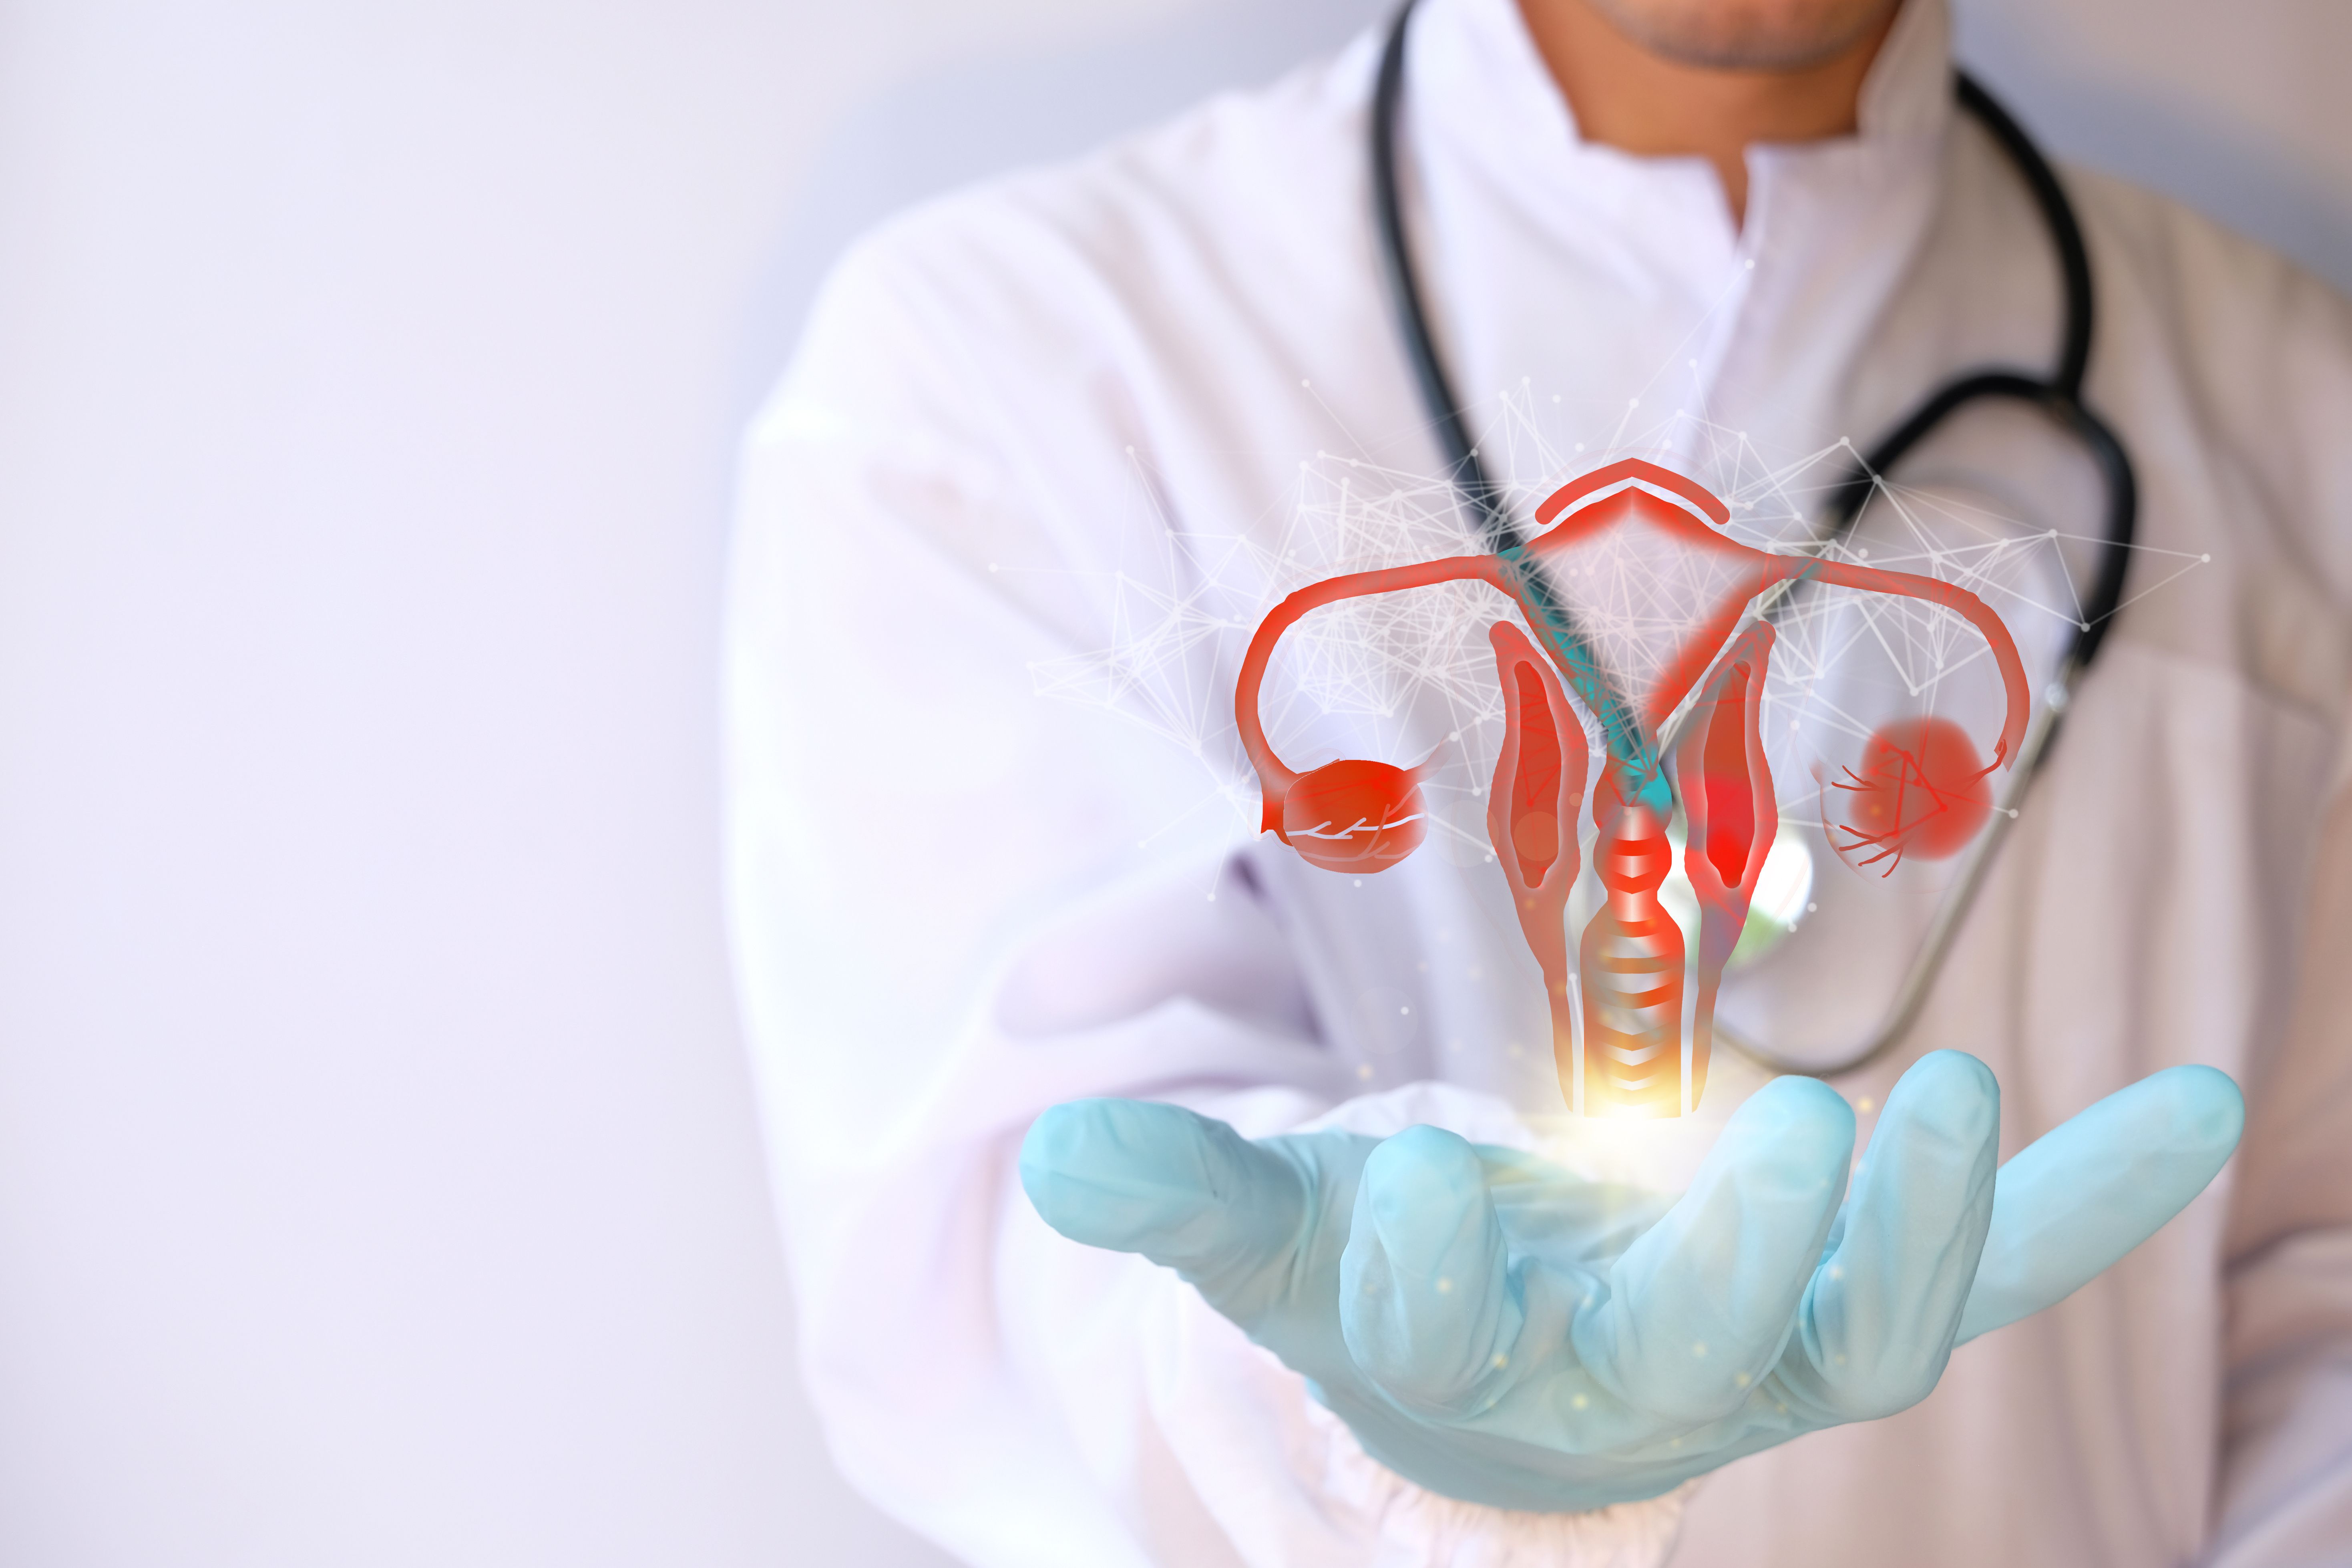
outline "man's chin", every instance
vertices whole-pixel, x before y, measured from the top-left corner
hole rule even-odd
[[[1900,0],[1584,0],[1612,26],[1646,51],[1680,65],[1703,69],[1790,72],[1807,70],[1836,59],[1886,26]]]

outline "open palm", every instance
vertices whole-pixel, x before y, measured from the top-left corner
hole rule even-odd
[[[1104,1099],[1053,1107],[1033,1126],[1020,1162],[1023,1184],[1044,1219],[1073,1240],[1142,1254],[1176,1269],[1215,1308],[1304,1377],[1377,1459],[1426,1488],[1467,1500],[1514,1509],[1578,1510],[1650,1497],[1729,1460],[1822,1427],[1894,1414],[1932,1391],[1955,1344],[2056,1302],[2144,1239],[2202,1190],[2236,1146],[2243,1102],[2226,1075],[2193,1066],[2158,1073],[2077,1115],[1997,1171],[1998,1087],[1976,1058],[1947,1050],[1927,1056],[1898,1082],[1848,1192],[1855,1125],[1846,1102],[1823,1084],[1792,1077],[1769,1084],[1734,1114],[1689,1190],[1675,1199],[1581,1180],[1541,1159],[1420,1126],[1384,1140],[1334,1131],[1247,1141],[1224,1124],[1166,1104]]]

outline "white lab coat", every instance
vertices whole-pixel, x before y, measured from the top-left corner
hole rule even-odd
[[[1293,1377],[1151,1264],[1066,1243],[1035,1219],[1013,1178],[1018,1141],[1042,1106],[1086,1094],[1168,1096],[1265,1133],[1327,1113],[1373,1129],[1425,1120],[1605,1160],[1559,1119],[1534,972],[1491,865],[1432,850],[1363,882],[1309,869],[1255,826],[1228,705],[1248,629],[1299,577],[1280,559],[1305,484],[1345,465],[1367,495],[1438,467],[1380,293],[1363,144],[1376,39],[1263,91],[1227,98],[1079,164],[1001,182],[892,223],[842,262],[746,452],[729,659],[733,917],[744,1000],[803,1319],[803,1363],[843,1468],[877,1501],[977,1565],[1656,1563],[1680,1499],[1577,1518],[1502,1514],[1430,1496],[1371,1463]],[[1999,1074],[2006,1153],[2148,1071],[2196,1060],[2236,1076],[2252,1106],[2242,1154],[2190,1211],[2074,1299],[1961,1350],[1931,1398],[1891,1420],[1804,1437],[1696,1484],[1675,1564],[2277,1564],[2352,1561],[2352,824],[2342,741],[2352,633],[2352,311],[2290,266],[2147,193],[2070,172],[2100,289],[2089,394],[2137,457],[2145,544],[2124,611],[1915,1035],[1894,1060],[1837,1082],[1860,1108],[1930,1047],[1969,1049]],[[1952,105],[1941,0],[1912,0],[1868,80],[1857,138],[1753,152],[1747,226],[1735,228],[1708,167],[1582,144],[1507,0],[1428,0],[1413,28],[1406,132],[1407,207],[1439,335],[1498,468],[1532,486],[1632,452],[1728,479],[1684,407],[1783,455],[1871,437],[1946,376],[1990,362],[2046,365],[2056,332],[2056,272],[2017,176]],[[2002,425],[1945,462],[1959,481],[2097,530],[2091,496]],[[1279,668],[1267,701],[1288,752],[1411,760],[1422,718],[1284,705]],[[1652,1130],[1646,1159],[1684,1160],[1762,1075],[1720,1056],[1701,1118]],[[1849,924],[1838,962],[1876,974],[1908,949]],[[1512,439],[1514,408],[1558,437],[1542,453]],[[1490,733],[1458,742],[1471,771],[1492,765]],[[1748,1004],[1801,1016],[1802,985]]]

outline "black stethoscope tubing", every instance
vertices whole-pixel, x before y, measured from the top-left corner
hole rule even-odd
[[[1829,527],[1813,547],[1825,550],[1849,536],[1883,476],[1952,415],[1979,401],[2008,400],[2032,405],[2081,442],[2100,470],[2105,500],[2105,531],[2099,572],[2039,721],[2026,738],[2013,782],[1938,910],[1886,1017],[1864,1047],[1827,1066],[1784,1058],[1717,1021],[1716,1037],[1772,1070],[1827,1078],[1856,1070],[1887,1053],[1909,1032],[2027,787],[2046,760],[2061,715],[2120,605],[2137,514],[2137,486],[2129,456],[2114,431],[2082,401],[2095,317],[2092,273],[2079,224],[2053,169],[2013,118],[1965,71],[1956,73],[1957,100],[1993,138],[2028,186],[2057,253],[2063,294],[2063,329],[2056,367],[2047,377],[2005,368],[1971,373],[1945,384],[1880,440],[1831,490]],[[1480,462],[1433,337],[1404,229],[1397,167],[1398,121],[1404,83],[1408,26],[1416,0],[1404,0],[1389,29],[1373,94],[1370,140],[1375,226],[1396,329],[1452,481],[1489,549],[1500,552],[1526,543],[1503,496]],[[1526,584],[1554,631],[1575,650],[1587,647],[1565,608],[1532,573]]]

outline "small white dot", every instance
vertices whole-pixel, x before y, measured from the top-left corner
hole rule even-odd
[[[1361,878],[1355,878],[1352,885],[1358,888],[1361,888],[1364,884],[1364,879]]]
[[[1744,267],[1746,269],[1752,270],[1756,264],[1754,258],[1748,258],[1744,261]]]
[[[999,571],[999,564],[992,562],[988,563],[987,570],[992,574]]]
[[[1575,443],[1574,450],[1580,453],[1585,450],[1585,444],[1581,442]]]
[[[1401,1005],[1399,1009],[1400,1016],[1410,1016],[1410,1007],[1405,1005]]]
[[[1808,912],[1817,912],[1818,909],[1818,902],[1809,902],[1806,907]]]
[[[1629,398],[1629,407],[1637,408],[1640,405],[1640,399],[1637,397]]]
[[[2210,563],[2211,557],[2210,553],[2200,554],[2200,563]]]
[[[1571,1403],[1573,1407],[1580,1410],[1586,1408],[1589,1403],[1588,1396],[1581,1392],[1573,1396]]]
[[[1440,1294],[1450,1294],[1453,1288],[1453,1283],[1450,1279],[1442,1277],[1436,1281],[1435,1288]]]

